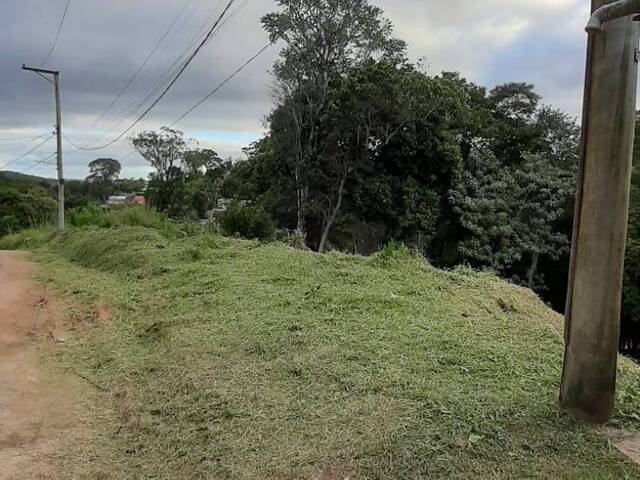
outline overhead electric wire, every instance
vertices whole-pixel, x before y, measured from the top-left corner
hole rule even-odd
[[[67,0],[61,19],[59,23],[55,39],[45,59],[41,62],[40,67],[44,66],[48,62],[56,48],[60,37],[65,20],[70,6],[71,0]]]
[[[18,141],[14,142],[0,142],[0,151],[5,151],[10,150],[14,148],[18,145],[28,144],[44,138],[51,134],[48,132],[44,134],[37,137],[33,137],[27,140]]]
[[[99,146],[91,147],[86,147],[77,145],[67,138],[70,144],[81,150],[90,151],[100,150],[117,142],[132,129],[153,110],[175,84],[182,75],[189,65],[209,40],[211,36],[233,4],[236,0],[229,0],[225,8],[207,34],[197,47],[183,64],[178,72],[162,92],[140,116],[130,125],[126,129],[113,139]]]
[[[198,38],[202,36],[206,30],[206,27],[214,16],[218,7],[215,7],[211,13],[189,42],[187,46],[171,65],[167,69],[165,73],[147,93],[130,103],[124,111],[125,116],[118,122],[114,124],[103,138],[107,137],[112,133],[120,126],[142,109],[146,103],[160,91],[165,83],[180,67],[180,62],[184,60],[188,55],[190,50],[194,47],[197,42]],[[237,16],[240,12],[251,0],[244,0],[240,5],[216,27],[213,33],[206,42],[208,44],[221,30],[225,24]]]
[[[40,168],[46,165],[56,165],[56,163],[54,162],[47,162],[48,159],[54,157],[57,153],[58,152],[53,152],[48,155],[48,156],[41,160],[34,160],[32,165],[26,169],[22,170],[22,174],[23,173],[33,170],[35,168]]]
[[[10,165],[14,164],[20,160],[24,158],[35,151],[36,150],[49,141],[55,136],[52,134],[42,142],[37,145],[28,151],[24,153],[15,159],[4,164],[4,165],[0,166],[0,170],[4,169]]]
[[[138,77],[142,71],[167,37],[192,2],[194,0],[187,0],[178,14],[167,29],[148,54],[143,62],[112,101],[98,118],[94,122],[90,128],[93,129],[106,115],[115,105]]]
[[[226,78],[215,88],[183,114],[169,126],[173,127],[189,115],[201,105],[214,95],[236,76],[247,67],[268,49],[273,43],[268,43],[254,55],[251,57],[242,65]]]
[[[118,122],[116,122],[105,136],[106,137],[114,131],[143,108],[154,96],[158,94],[169,79],[178,71],[182,64],[188,56],[190,51],[194,48],[200,38],[205,34],[208,25],[214,17],[219,6],[216,5],[197,31],[195,35],[190,39],[187,45],[176,58],[174,62],[169,66],[150,90],[131,102],[123,111],[124,117]],[[245,0],[226,20],[224,20],[216,29],[211,38],[213,38],[222,26],[231,18],[238,14],[241,9],[247,4],[249,0]]]
[[[4,144],[2,146],[6,145],[10,145],[29,142],[38,140],[42,138],[43,138],[49,134],[49,132],[47,132],[35,137],[23,137],[10,139],[6,139],[0,138],[0,143]]]

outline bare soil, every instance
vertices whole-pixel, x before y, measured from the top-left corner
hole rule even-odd
[[[72,439],[77,439],[81,427],[81,416],[85,387],[76,378],[50,371],[42,362],[39,349],[56,341],[56,314],[51,299],[34,280],[35,267],[26,260],[22,252],[0,252],[0,480],[51,479],[57,478],[54,461],[72,448]]]
[[[640,438],[637,434],[617,429],[605,428],[603,431],[604,435],[608,438],[612,445],[621,453],[626,456],[637,465],[640,466]]]

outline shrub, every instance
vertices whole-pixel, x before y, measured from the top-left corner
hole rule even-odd
[[[155,210],[149,207],[137,206],[131,206],[107,212],[105,216],[105,226],[110,227],[132,226],[147,227],[158,231],[167,238],[175,238],[177,230],[174,224],[170,221],[166,215]]]
[[[306,244],[306,235],[296,230],[280,230],[275,232],[275,236],[276,240],[292,248],[300,250],[309,250],[309,248]]]
[[[26,229],[14,234],[8,235],[0,238],[0,250],[14,250],[26,248],[35,248],[44,244],[51,240],[56,234],[56,227],[40,227],[42,228]]]
[[[268,213],[262,208],[258,206],[241,206],[237,204],[233,204],[227,211],[222,213],[218,218],[223,233],[228,236],[239,236],[249,239],[258,239],[263,240],[272,238],[275,232],[275,228],[272,220]]]
[[[373,263],[382,266],[388,266],[399,265],[415,259],[417,256],[415,251],[413,251],[403,243],[395,241],[391,241],[380,251],[372,258]]]
[[[91,203],[83,206],[72,209],[68,212],[67,219],[68,224],[77,227],[95,226],[100,227],[106,226],[106,216],[103,208],[96,204]]]

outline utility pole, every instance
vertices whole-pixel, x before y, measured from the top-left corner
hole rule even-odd
[[[632,13],[640,13],[640,0],[592,0],[592,16],[587,29],[589,33],[582,127],[582,141],[565,328],[566,349],[560,399],[562,406],[579,418],[594,423],[603,423],[611,417],[614,406],[617,364],[620,330],[620,307],[628,218],[632,155],[633,150],[640,33]]]
[[[62,129],[61,106],[59,83],[59,71],[45,70],[45,69],[23,66],[21,69],[34,72],[46,80],[54,85],[54,92],[56,108],[56,124],[55,128],[57,140],[57,165],[58,187],[58,229],[64,232],[65,224],[65,195],[63,170],[62,149]],[[49,76],[53,77],[52,81]]]

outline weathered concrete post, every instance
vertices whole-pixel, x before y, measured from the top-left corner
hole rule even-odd
[[[620,328],[620,307],[629,204],[632,153],[634,136],[639,33],[638,25],[630,15],[603,23],[602,31],[589,33],[589,40],[584,102],[582,151],[576,209],[565,331],[566,350],[560,398],[562,405],[577,417],[595,423],[606,422],[613,413]],[[609,0],[592,0],[593,12],[606,4],[621,3]]]

